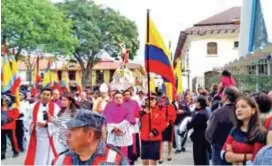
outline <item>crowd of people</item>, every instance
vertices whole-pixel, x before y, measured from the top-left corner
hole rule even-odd
[[[165,160],[172,161],[173,147],[175,155],[180,155],[187,150],[186,146],[187,138],[191,139],[193,146],[193,160],[195,165],[227,165],[231,164],[240,165],[248,164],[265,165],[272,165],[272,91],[267,93],[261,92],[249,94],[244,94],[237,89],[235,81],[228,71],[223,71],[219,84],[214,84],[210,90],[200,88],[194,93],[188,90],[181,94],[177,94],[173,101],[169,101],[168,97],[162,92],[148,94],[140,90],[131,87],[122,91],[112,90],[105,84],[100,85],[99,93],[94,93],[89,89],[85,89],[81,92],[76,91],[62,94],[59,90],[47,88],[42,89],[39,96],[35,97],[24,91],[20,92],[20,107],[14,107],[14,97],[6,93],[1,95],[1,160],[5,159],[8,144],[7,137],[13,150],[13,157],[17,157],[21,151],[26,153],[24,164],[29,165],[101,165],[109,164],[120,165],[134,165],[137,160],[141,159],[143,165],[151,165],[162,164]],[[163,153],[163,142],[167,142],[167,154]]]

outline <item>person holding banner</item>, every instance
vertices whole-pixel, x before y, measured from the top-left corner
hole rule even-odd
[[[160,159],[160,147],[162,139],[162,133],[165,128],[166,124],[166,120],[165,116],[158,108],[156,104],[157,104],[157,98],[156,96],[151,94],[149,98],[146,102],[151,104],[146,104],[145,108],[141,111],[140,115],[141,127],[141,150],[141,158],[144,166],[145,165],[156,165],[158,160]]]

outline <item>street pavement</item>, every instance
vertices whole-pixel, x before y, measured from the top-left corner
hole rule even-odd
[[[175,151],[173,148],[172,159],[172,161],[167,161],[167,145],[165,142],[164,147],[164,154],[165,158],[163,164],[160,165],[193,165],[193,161],[192,146],[190,139],[187,139],[186,148],[186,152],[183,152],[179,154],[174,154],[174,150]],[[23,165],[25,156],[25,153],[20,153],[20,155],[16,158],[12,158],[12,154],[11,149],[8,149],[6,156],[7,157],[6,159],[1,161],[1,165]],[[139,158],[135,165],[142,165],[142,163],[140,159]]]

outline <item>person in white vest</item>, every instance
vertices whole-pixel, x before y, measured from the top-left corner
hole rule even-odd
[[[104,110],[110,99],[109,94],[109,88],[107,84],[106,83],[102,83],[104,84],[101,84],[99,89],[100,95],[101,96],[97,98],[94,103],[93,107],[93,111],[97,112],[102,114]]]
[[[142,103],[140,99],[140,98],[137,93],[137,89],[133,86],[129,87],[128,89],[132,94],[131,99],[135,100],[140,106]]]
[[[29,101],[27,100],[26,99],[26,95],[24,92],[20,91],[19,95],[20,97],[20,103],[19,107],[20,115],[18,119],[16,121],[16,134],[17,140],[19,147],[20,151],[23,152],[25,148],[25,143],[28,139],[28,136],[27,136],[29,128],[29,123],[31,116],[30,118],[31,110],[31,106]],[[26,137],[26,141],[25,139]]]
[[[51,99],[52,95],[52,90],[47,88],[46,88],[44,89],[43,89],[40,97],[40,101],[37,102],[33,104],[32,115],[30,127],[30,138],[27,150],[24,164],[27,165],[49,165],[57,154],[52,137],[50,130],[50,129],[52,125],[48,117],[51,116],[56,116],[58,113],[60,109],[57,105],[53,103]]]

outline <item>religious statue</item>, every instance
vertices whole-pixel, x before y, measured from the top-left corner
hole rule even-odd
[[[127,49],[124,42],[123,42],[119,44],[121,55],[122,62],[122,66],[120,67],[124,67],[122,68],[126,67],[127,62],[128,64],[129,53],[129,49]]]

